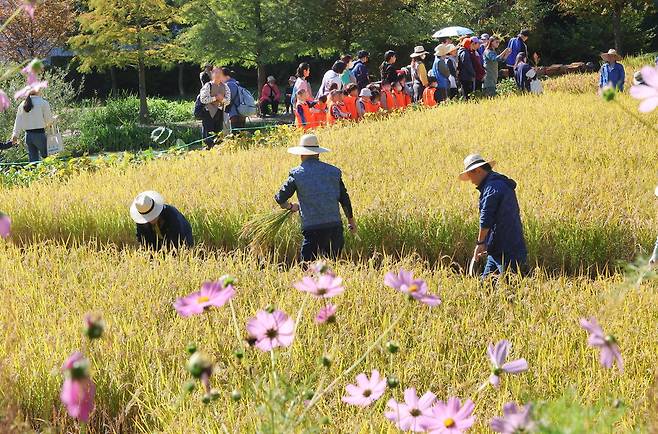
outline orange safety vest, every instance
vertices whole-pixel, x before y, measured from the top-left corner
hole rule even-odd
[[[392,91],[384,90],[382,90],[382,94],[386,100],[386,103],[387,111],[391,111],[395,110],[398,106],[395,100],[395,98]]]
[[[437,105],[437,102],[435,98],[435,93],[437,89],[433,87],[428,87],[424,89],[423,94],[422,100],[424,105],[429,107],[433,107]]]
[[[332,109],[334,105],[337,105],[340,111],[344,113],[346,113],[345,106],[343,103],[333,103],[333,102],[329,104],[327,112],[327,122],[330,126],[331,125],[335,124],[338,119],[333,116]],[[344,119],[346,118],[341,118]]]
[[[381,107],[381,103],[374,103],[370,100],[366,100],[365,102],[364,100],[365,112],[368,113],[375,113],[379,111]]]
[[[314,128],[325,126],[327,122],[327,103],[323,103],[317,102],[313,108],[320,112],[312,113],[313,125]]]
[[[409,95],[403,90],[398,91],[397,89],[394,89],[393,92],[395,96],[397,103],[397,107],[404,110],[407,106],[411,104],[411,101]]]
[[[357,103],[357,97],[351,96],[345,96],[344,99],[345,111],[350,114],[350,119],[355,120],[357,120],[359,116],[356,103]]]
[[[311,113],[309,105],[307,101],[299,102],[296,104],[295,111],[296,126],[301,129],[305,131],[313,127],[313,114]],[[301,106],[304,118],[303,121],[298,110]]]

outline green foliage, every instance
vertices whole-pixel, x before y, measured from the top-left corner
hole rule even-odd
[[[199,138],[199,129],[193,124],[188,123],[194,121],[192,117],[192,105],[188,102],[173,102],[162,99],[148,99],[153,126],[141,125],[138,120],[139,104],[139,98],[132,96],[109,99],[105,106],[84,111],[79,114],[77,125],[79,132],[68,145],[72,155],[79,155],[95,153],[103,151],[117,151],[145,149],[158,146],[151,138],[151,132],[157,125],[172,129],[173,133],[169,141],[169,146],[178,139],[188,142]],[[185,122],[189,124],[177,125]]]
[[[590,406],[583,404],[575,390],[570,389],[560,398],[553,401],[539,403],[535,409],[535,416],[539,423],[538,432],[542,434],[561,434],[565,433],[576,434],[583,434],[592,433],[603,434],[620,432],[615,428],[615,424],[624,415],[624,406],[622,402],[617,400],[602,401]]]

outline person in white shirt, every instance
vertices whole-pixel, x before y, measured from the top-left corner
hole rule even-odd
[[[11,141],[15,144],[17,143],[21,134],[25,131],[25,143],[26,143],[30,162],[35,162],[47,157],[47,143],[46,128],[50,127],[53,123],[53,117],[49,103],[42,97],[40,92],[33,91],[18,107]]]

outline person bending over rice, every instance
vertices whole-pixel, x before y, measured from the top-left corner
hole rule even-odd
[[[320,161],[319,154],[331,151],[320,146],[317,137],[311,133],[301,137],[299,145],[288,149],[288,153],[301,156],[301,164],[290,171],[288,178],[275,196],[275,200],[282,208],[295,212],[299,211],[301,216],[303,240],[301,250],[301,258],[303,262],[313,261],[320,257],[336,258],[340,253],[344,245],[343,226],[339,209],[340,204],[348,221],[348,228],[352,233],[356,233],[356,223],[354,217],[350,198],[343,182],[340,169]],[[299,204],[288,201],[296,192]]]

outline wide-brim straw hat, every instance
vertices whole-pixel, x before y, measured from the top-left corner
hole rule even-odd
[[[158,193],[154,191],[146,191],[139,194],[134,200],[130,208],[130,213],[133,220],[138,224],[147,224],[159,217],[164,208],[164,198]]]
[[[454,49],[454,45],[450,44],[439,44],[435,49],[435,56],[441,57],[446,55],[450,53],[452,51],[451,48],[452,46]]]
[[[424,47],[422,46],[417,46],[414,48],[414,52],[409,56],[412,58],[419,57],[429,54],[429,52],[425,51]]]
[[[619,55],[615,49],[611,49],[606,53],[601,53],[601,57],[605,60],[607,61],[609,60],[613,60],[617,61],[622,59],[621,55]]]
[[[319,142],[317,136],[313,134],[306,134],[301,137],[298,146],[292,147],[287,150],[288,153],[295,155],[302,155],[300,156],[317,155],[323,153],[330,152],[330,150],[319,146]]]
[[[469,180],[467,173],[478,168],[488,164],[493,167],[497,162],[493,160],[487,160],[483,158],[480,154],[472,154],[467,156],[464,160],[464,170],[459,174],[458,178],[463,181]]]

